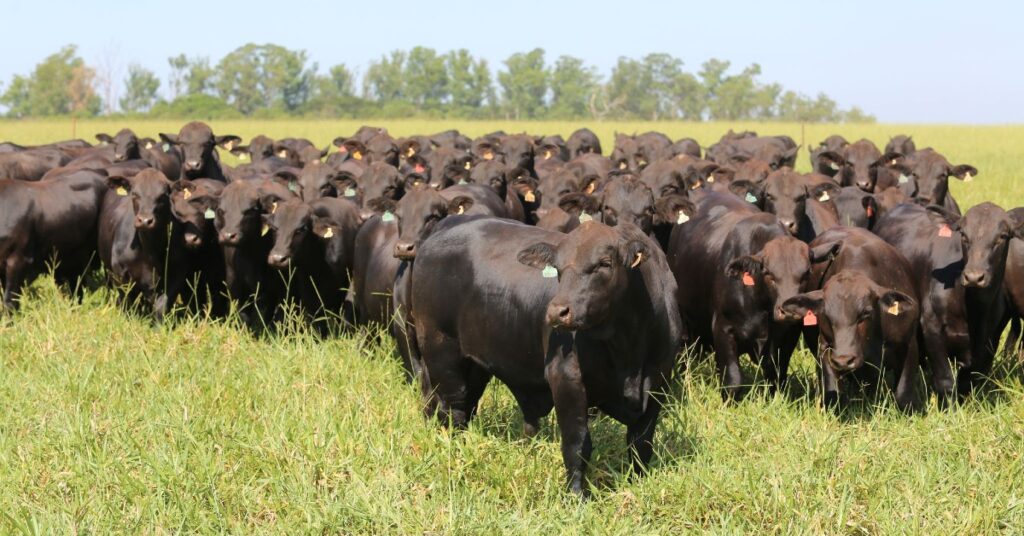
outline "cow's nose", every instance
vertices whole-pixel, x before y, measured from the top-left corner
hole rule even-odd
[[[972,287],[977,287],[981,288],[987,286],[987,279],[984,271],[977,270],[963,271],[963,282],[965,286]]]
[[[135,220],[135,227],[142,229],[148,229],[153,227],[155,223],[155,218],[150,217],[137,216]]]
[[[365,209],[360,211],[360,217],[362,221],[364,221],[368,220],[376,213],[371,210]]]
[[[415,257],[416,249],[414,243],[410,242],[401,241],[396,244],[394,250],[394,256],[401,259],[410,259]]]
[[[856,356],[850,355],[833,355],[831,359],[834,369],[838,372],[849,372],[857,368],[857,364],[858,360]]]
[[[795,235],[797,231],[797,226],[795,221],[791,220],[779,220],[790,234]]]
[[[276,267],[281,268],[285,267],[289,264],[290,258],[289,256],[275,253],[269,254],[268,263]]]
[[[187,246],[197,246],[201,245],[201,239],[199,235],[195,233],[185,232],[184,239]]]
[[[191,170],[195,170],[200,168],[200,161],[194,160],[190,160],[186,162],[186,168],[190,169]]]
[[[125,160],[125,156],[122,154],[115,154],[114,157],[114,161],[117,162],[121,162]]]
[[[777,322],[783,322],[792,318],[785,312],[781,306],[776,306],[774,310],[774,320]]]
[[[569,326],[572,321],[572,315],[571,308],[567,305],[553,303],[549,305],[547,313],[547,320],[550,325],[555,326]]]
[[[865,181],[857,181],[857,186],[862,190],[866,191],[870,191],[870,183]]]
[[[222,232],[219,237],[220,242],[224,244],[233,244],[237,242],[238,238],[238,234],[234,233]]]

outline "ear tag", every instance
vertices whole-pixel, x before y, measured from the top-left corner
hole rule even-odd
[[[830,198],[827,191],[826,191],[821,194],[821,195],[818,200],[821,202],[826,202],[830,200]]]
[[[327,227],[323,234],[321,236],[324,238],[330,238],[334,236],[333,228],[331,227]]]
[[[545,278],[556,278],[558,275],[558,271],[554,266],[550,265],[546,265],[542,271],[542,276]]]
[[[286,158],[287,156],[287,150],[286,150],[283,149],[278,152],[278,157],[282,158]]]
[[[971,173],[970,172],[966,172],[963,180],[965,181],[963,182],[971,182],[973,179],[973,177]]]
[[[817,326],[818,322],[817,318],[813,311],[808,310],[803,318],[803,326]]]
[[[212,208],[207,208],[205,212],[204,213],[204,218],[207,220],[211,220],[215,219],[215,213]]]
[[[416,164],[414,167],[414,171],[417,173],[422,173],[426,170],[422,164]]]
[[[838,164],[834,162],[830,162],[829,165],[829,166],[832,170],[837,171],[839,170],[839,166]]]
[[[192,194],[191,190],[187,189],[183,189],[183,198],[187,200],[191,198]]]
[[[550,159],[552,154],[550,150],[546,150],[545,149],[543,157],[545,161],[546,160]]]
[[[587,186],[584,191],[584,192],[588,194],[592,194],[595,191],[596,187],[596,181],[591,181]]]
[[[898,183],[901,184],[905,184],[909,182],[909,178],[906,175],[901,173],[898,179]]]
[[[276,213],[277,206],[278,206],[276,201],[274,201],[273,203],[272,201],[270,213],[272,214]]]
[[[463,205],[459,205],[458,208],[457,214],[462,215],[460,214],[464,214],[465,210],[465,208]]]
[[[483,153],[483,158],[488,161],[493,159],[494,155],[492,151],[487,151]]]
[[[709,175],[706,180],[707,183],[714,183],[715,181],[714,175]]]
[[[388,211],[385,211],[382,216],[381,220],[384,222],[391,222],[395,220],[395,216],[392,212]]]
[[[413,156],[416,152],[414,148],[413,147],[409,147],[406,152],[406,156],[409,157]]]
[[[874,211],[871,205],[866,206],[866,214],[868,218],[869,218],[873,217],[874,213]]]
[[[266,236],[270,230],[269,225],[265,224],[262,227],[261,231],[260,236]]]
[[[527,202],[535,202],[536,198],[535,194],[532,190],[528,190],[524,196],[524,200]]]
[[[755,282],[752,276],[749,272],[744,272],[742,276],[742,282],[744,286],[754,286]]]
[[[237,156],[237,158],[241,161],[248,160],[248,154],[246,153],[239,153]]]
[[[630,266],[631,269],[634,268],[639,265],[642,261],[643,256],[642,252],[637,252],[636,257],[633,262]]]
[[[355,197],[356,195],[356,190],[353,188],[349,187],[345,189],[343,193],[344,197]]]
[[[162,146],[163,151],[165,152],[169,152],[171,148],[170,144],[168,143],[163,143]]]
[[[462,185],[468,184],[466,180],[464,179],[460,179],[457,184]]]
[[[153,142],[147,142],[144,147],[146,149],[151,149],[153,146]]]
[[[585,212],[587,211],[582,211],[578,218],[580,224],[591,222],[593,219],[590,215]]]
[[[104,140],[100,142],[100,146],[104,146],[108,145],[108,142]]]
[[[683,212],[685,211],[679,210],[676,222],[678,224],[683,224],[689,221],[690,217]]]
[[[757,197],[753,194],[754,193],[748,192],[744,198],[747,202],[752,203],[756,203],[757,201]]]
[[[289,181],[288,186],[287,185],[288,190],[294,193],[298,193],[298,188],[299,190],[297,183],[294,181]]]
[[[472,162],[468,161],[464,164],[464,169],[469,170],[471,169],[471,163]]]
[[[939,237],[948,238],[952,236],[952,230],[948,224],[944,224],[939,228],[938,235]]]
[[[626,169],[627,168],[627,164],[624,160],[623,162],[620,162],[619,167],[620,170]]]
[[[899,307],[899,303],[900,302],[896,301],[887,309],[887,313],[894,316],[898,316],[900,314]]]
[[[352,157],[356,160],[362,160],[363,158],[363,154],[359,151],[357,150],[352,153]]]
[[[115,191],[118,196],[127,196],[128,194],[127,190],[122,186],[118,186]]]
[[[698,182],[691,186],[690,189],[693,190],[699,189],[702,185],[702,183],[698,181]]]

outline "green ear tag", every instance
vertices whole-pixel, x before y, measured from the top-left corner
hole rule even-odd
[[[558,276],[558,272],[555,267],[550,265],[546,265],[542,271],[542,276],[545,278],[555,278]]]
[[[212,208],[208,208],[204,213],[204,218],[207,220],[211,220],[215,219],[215,213]]]
[[[581,224],[592,221],[594,219],[584,211],[579,215],[578,219]]]
[[[395,217],[393,213],[389,211],[387,211],[383,213],[381,220],[384,222],[391,222],[395,220]]]
[[[288,190],[294,193],[298,193],[298,186],[296,182],[291,180],[288,184]]]
[[[350,187],[345,189],[344,193],[344,197],[355,197],[356,195],[356,190]]]
[[[744,198],[747,202],[752,203],[756,203],[757,201],[757,197],[749,191]]]
[[[905,184],[909,182],[909,178],[904,174],[900,174],[898,181],[899,184]]]
[[[829,164],[830,168],[838,172],[839,168],[838,164],[834,162],[830,162]]]
[[[458,183],[460,185],[464,185],[468,183],[464,180],[464,179],[460,179]]]
[[[162,150],[165,152],[169,152],[171,147],[169,143],[163,143],[162,146]]]

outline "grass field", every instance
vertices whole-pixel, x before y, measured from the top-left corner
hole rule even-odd
[[[856,401],[841,417],[817,408],[813,360],[804,352],[795,357],[791,389],[773,397],[756,390],[744,403],[723,406],[710,362],[693,357],[660,424],[652,472],[641,481],[628,478],[623,427],[602,416],[593,423],[595,452],[590,474],[596,494],[584,504],[564,495],[562,462],[552,416],[536,439],[525,439],[511,394],[497,383],[485,395],[479,416],[466,433],[450,434],[421,417],[418,393],[404,381],[390,344],[355,336],[322,341],[289,326],[269,339],[254,339],[234,324],[186,318],[162,325],[121,312],[108,291],[91,292],[81,304],[65,299],[46,277],[34,286],[20,313],[0,318],[0,533],[442,533],[659,534],[710,530],[721,533],[965,534],[1024,532],[1024,370],[1010,357],[999,357],[992,391],[945,412],[931,401],[921,415],[905,416],[895,410],[887,394]],[[867,125],[806,127],[807,144],[834,132],[884,143],[888,135],[905,132],[947,154],[953,163],[971,163],[981,170],[976,181],[951,187],[964,208],[987,199],[1008,207],[1024,205],[1024,190],[1016,183],[1024,158],[1024,127],[970,127]],[[674,137],[688,135],[710,144],[728,127],[801,136],[799,124],[626,124],[592,123],[610,151],[612,131],[662,130]],[[305,136],[321,143],[356,130],[356,122],[213,122],[216,133]],[[456,127],[473,136],[496,129],[567,134],[577,125],[562,123],[447,123],[375,121],[397,135]],[[34,144],[71,137],[71,123],[65,122],[0,122],[0,139]],[[140,136],[178,130],[179,122],[138,122],[132,125]],[[120,128],[118,123],[91,121],[77,124],[79,138]]]

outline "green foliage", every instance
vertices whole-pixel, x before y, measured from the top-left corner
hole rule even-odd
[[[586,66],[582,59],[569,56],[561,56],[556,61],[550,73],[551,103],[547,115],[552,118],[559,119],[567,119],[585,117],[589,114],[589,104],[595,93],[599,84],[600,78],[595,68]]]
[[[187,118],[198,120],[225,119],[242,117],[242,114],[223,100],[215,96],[204,94],[192,94],[179,97],[172,102],[161,102],[153,106],[150,112],[151,117],[160,117]]]
[[[512,54],[505,62],[507,71],[498,73],[498,79],[503,91],[503,101],[505,112],[509,117],[516,119],[529,119],[541,117],[545,109],[545,98],[547,93],[549,74],[545,67],[544,56],[544,49],[536,48],[529,52]]]
[[[77,46],[69,45],[40,62],[29,76],[16,75],[7,90],[0,98],[0,103],[8,107],[8,115],[15,117],[48,116],[73,114],[84,116],[95,115],[100,111],[102,103],[93,86],[95,71],[86,65],[82,59],[76,55]]]
[[[249,43],[231,52],[218,62],[215,86],[222,99],[230,104],[243,114],[248,115],[260,109],[277,109],[293,112],[298,110],[309,99],[316,66],[306,67],[307,55],[305,51],[292,51],[280,46],[271,44],[259,45]]]
[[[168,62],[172,70],[171,79],[172,98],[184,95],[196,95],[212,91],[215,71],[210,65],[208,57],[189,58],[182,54],[174,57],[168,58]]]
[[[154,73],[137,64],[131,64],[128,69],[128,73],[125,83],[125,93],[120,102],[121,110],[128,113],[135,113],[148,111],[158,99],[157,92],[161,83]]]

